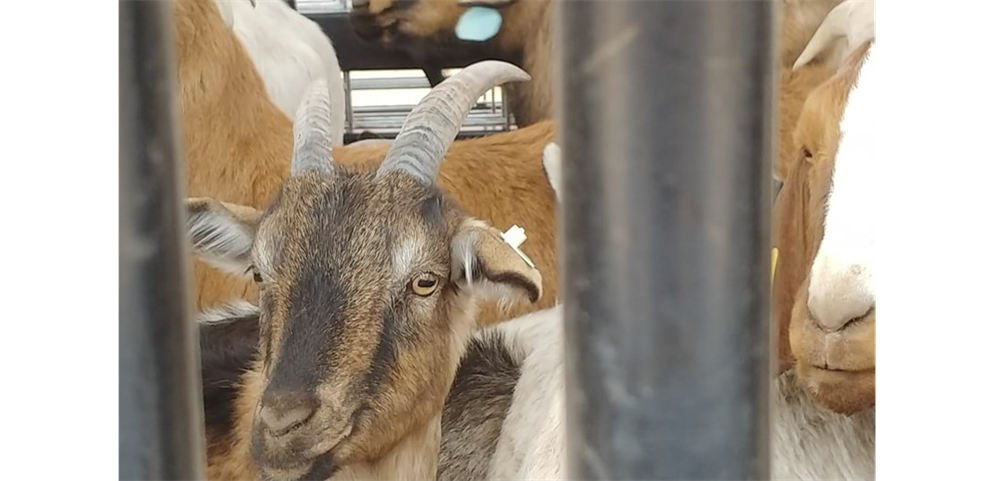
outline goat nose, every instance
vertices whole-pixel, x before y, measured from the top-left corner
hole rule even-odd
[[[295,393],[271,394],[265,397],[259,414],[263,425],[270,433],[276,436],[281,436],[308,421],[317,409],[318,404],[312,395]]]
[[[365,8],[369,6],[369,0],[353,0],[352,3],[352,8]]]
[[[831,332],[841,330],[851,322],[865,316],[875,305],[875,297],[870,274],[867,269],[859,265],[833,266],[831,262],[817,263],[813,267],[808,296],[808,308],[815,322],[821,329]]]

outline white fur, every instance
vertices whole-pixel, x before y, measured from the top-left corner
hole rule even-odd
[[[192,242],[193,252],[200,258],[209,264],[227,273],[239,276],[244,276],[249,265],[247,261],[253,245],[253,233],[229,215],[224,215],[211,211],[203,211],[190,216],[188,220],[188,236]]]
[[[393,246],[392,251],[392,273],[393,277],[396,282],[405,282],[410,276],[414,274],[413,269],[419,253],[424,248],[424,239],[420,237],[406,237],[400,241],[398,245]]]
[[[565,430],[563,308],[558,304],[552,308],[532,313],[489,328],[501,333],[513,357],[521,363],[521,374],[489,469],[489,480],[565,480],[566,435]],[[873,409],[849,417],[817,407],[796,385],[793,372],[789,371],[777,379],[772,389],[773,412],[771,436],[772,442],[772,479],[813,481],[832,480],[874,480],[875,471],[874,431],[875,415]]]
[[[511,406],[503,423],[501,436],[498,441],[488,474],[490,480],[543,480],[566,479],[565,463],[566,449],[564,432],[565,406],[564,402],[565,374],[563,369],[564,347],[562,323],[563,307],[558,304],[551,308],[529,314],[498,325],[492,328],[502,333],[512,355],[521,365],[521,375],[516,385]]]
[[[379,146],[390,145],[393,143],[393,139],[364,139],[351,143],[349,147],[356,147]]]
[[[542,157],[542,164],[548,180],[553,190],[558,203],[562,203],[562,154],[560,146],[554,142],[550,142],[544,147]]]
[[[248,316],[258,314],[259,310],[257,306],[243,299],[234,299],[228,303],[219,307],[200,312],[195,317],[196,324],[209,323],[224,322],[229,320]]]
[[[311,79],[325,78],[328,83],[332,112],[331,133],[334,145],[342,145],[345,126],[345,94],[344,83],[336,53],[330,41],[317,24],[294,10],[284,0],[258,0],[255,8],[246,0],[215,0],[225,19],[241,42],[263,80],[270,98],[289,118],[293,119]]]
[[[870,53],[861,69],[856,85],[850,94],[840,126],[841,138],[836,158],[831,188],[827,201],[824,236],[813,263],[808,303],[817,321],[827,328],[839,329],[848,321],[864,314],[875,304],[874,265],[876,237],[875,208],[877,158],[874,133],[875,117],[875,92],[880,92],[876,58]]]
[[[793,373],[789,371],[776,380],[772,395],[773,404],[771,437],[772,453],[771,479],[776,481],[875,480],[875,410],[869,410],[848,417],[816,406],[807,395],[798,388]]]

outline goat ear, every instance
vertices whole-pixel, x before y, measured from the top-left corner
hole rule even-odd
[[[542,165],[548,181],[554,193],[558,204],[562,204],[562,159],[561,148],[554,142],[550,142],[544,148],[542,155]]]
[[[261,216],[261,212],[251,207],[225,203],[205,198],[191,198],[186,200],[187,218],[187,230],[194,254],[212,266],[232,274],[244,275],[251,265],[249,256],[255,235]]]
[[[829,12],[804,49],[799,55],[792,68],[796,70],[822,56],[827,64],[837,67],[855,50],[862,45],[875,37],[875,2],[863,0],[845,0],[835,7]]]
[[[542,294],[542,277],[538,270],[530,265],[514,248],[505,241],[500,232],[484,223],[476,220],[467,220],[453,239],[451,254],[451,274],[452,280],[472,293],[504,305],[515,303],[527,299],[533,303],[538,302]]]

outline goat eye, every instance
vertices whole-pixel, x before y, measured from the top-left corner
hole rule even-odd
[[[805,159],[805,160],[810,161],[812,160],[813,155],[811,151],[806,147],[807,148],[803,148],[803,155]]]
[[[251,266],[247,269],[247,273],[251,271],[253,278],[256,283],[262,283],[262,278],[255,266]]]
[[[413,279],[410,285],[411,288],[414,293],[419,296],[426,297],[434,293],[438,285],[438,280],[433,274],[421,274]]]

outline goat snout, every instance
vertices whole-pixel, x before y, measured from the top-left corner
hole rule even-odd
[[[350,17],[350,23],[355,34],[363,41],[372,42],[378,40],[384,33],[386,29],[379,25],[374,16],[366,14],[359,14],[353,13]]]
[[[259,414],[262,425],[270,435],[277,437],[285,435],[293,430],[309,421],[317,410],[319,403],[314,396],[304,393],[267,393],[263,400],[262,406]]]
[[[855,264],[841,264],[832,262],[832,259],[826,259],[822,262],[816,262],[813,267],[807,303],[814,322],[821,329],[828,332],[840,331],[851,323],[864,317],[876,305],[871,275],[868,269],[863,266]]]

